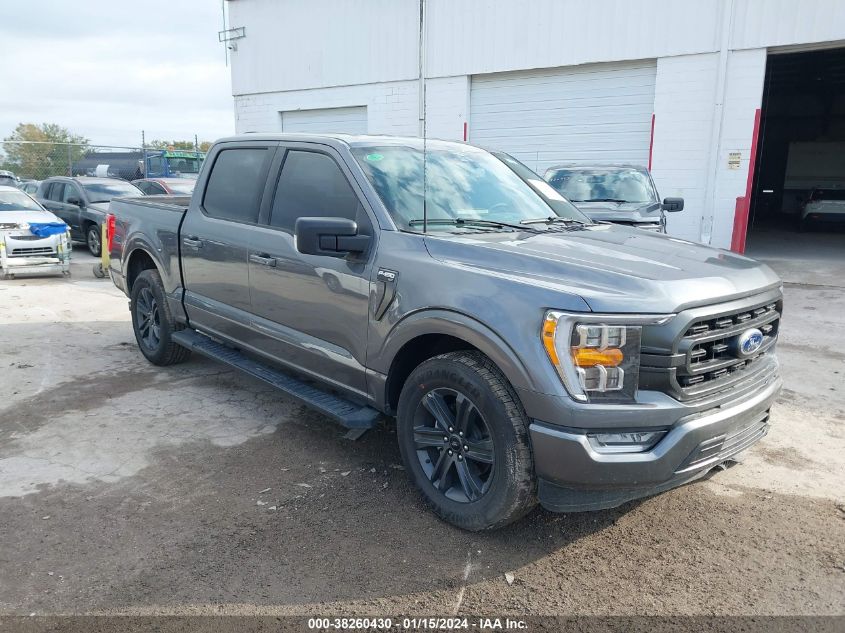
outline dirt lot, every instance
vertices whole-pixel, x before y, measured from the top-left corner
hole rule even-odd
[[[698,483],[611,511],[577,515],[556,515],[540,511],[503,531],[482,535],[464,533],[438,521],[424,507],[402,471],[392,428],[384,427],[353,443],[328,421],[291,403],[265,386],[200,358],[166,370],[149,365],[135,348],[125,299],[106,281],[92,278],[89,258],[78,252],[73,278],[0,281],[0,613],[81,613],[448,614],[845,614],[845,350],[838,344],[845,321],[845,289],[828,285],[788,284],[780,353],[786,387],[772,416],[772,432],[735,467]]]

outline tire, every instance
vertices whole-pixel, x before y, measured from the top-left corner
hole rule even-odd
[[[89,224],[86,229],[85,238],[86,244],[89,251],[93,256],[98,257],[101,255],[101,228],[96,224]]]
[[[156,270],[144,270],[139,274],[132,287],[130,306],[133,328],[139,348],[144,356],[154,365],[165,366],[183,362],[190,356],[190,350],[172,342],[171,335],[184,327],[175,322],[168,306],[160,276]]]
[[[406,380],[400,396],[397,419],[397,433],[400,450],[406,471],[439,517],[460,528],[472,531],[497,529],[522,517],[536,505],[536,481],[528,431],[529,421],[512,387],[494,364],[480,352],[459,351],[440,355],[421,363]],[[445,419],[454,424],[444,424]]]

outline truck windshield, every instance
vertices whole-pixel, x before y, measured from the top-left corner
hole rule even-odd
[[[112,198],[124,196],[140,196],[144,195],[141,190],[129,183],[117,182],[112,183],[84,183],[83,187],[92,203],[105,202],[109,202]]]
[[[533,188],[556,212],[558,216],[574,220],[586,224],[591,223],[591,220],[555,190],[535,172],[514,157],[504,152],[492,152],[492,154],[501,160],[521,178]]]
[[[430,143],[423,160],[423,148],[398,145],[361,145],[352,147],[352,153],[400,229],[420,232],[424,213],[424,198],[429,231],[477,230],[483,224],[488,224],[484,230],[495,230],[491,223],[500,222],[519,225],[522,221],[552,217],[558,215],[536,192],[504,163],[486,151],[473,147],[439,143]],[[481,224],[470,220],[486,221]]]
[[[200,160],[197,158],[187,158],[180,157],[176,158],[168,158],[169,168],[170,173],[194,174],[198,174],[200,165]]]
[[[0,191],[0,212],[7,211],[31,210],[36,211],[42,210],[42,207],[25,193],[18,191]]]
[[[603,201],[637,203],[657,202],[657,195],[647,174],[637,169],[625,168],[559,168],[549,170],[546,175],[546,179],[553,188],[572,202],[588,202]]]

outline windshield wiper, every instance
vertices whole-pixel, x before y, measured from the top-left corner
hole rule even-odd
[[[521,221],[522,225],[531,224],[542,224],[540,223],[551,224],[558,222],[569,223],[581,225],[589,224],[580,220],[558,216],[549,216],[551,217],[530,219]]]
[[[414,226],[426,224],[437,225],[451,225],[460,227],[464,226],[493,227],[505,227],[520,230],[526,230],[525,225],[492,220],[455,218],[456,219],[415,219],[408,222],[409,226]]]
[[[599,198],[597,199],[591,199],[583,200],[583,202],[609,202],[624,203],[628,202],[627,200],[608,198]]]

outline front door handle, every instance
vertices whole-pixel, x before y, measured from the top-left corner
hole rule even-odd
[[[250,262],[272,267],[276,267],[276,259],[268,254],[253,254],[248,257]]]
[[[182,240],[183,245],[190,247],[197,248],[201,248],[203,244],[202,240],[194,236],[186,237]]]

